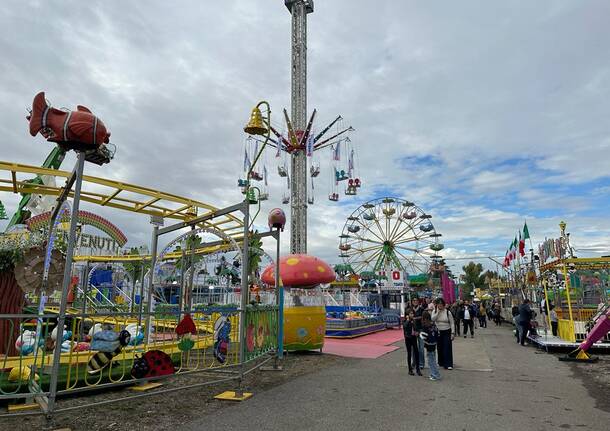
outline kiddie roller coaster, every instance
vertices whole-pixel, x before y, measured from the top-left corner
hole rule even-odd
[[[22,193],[22,199],[6,233],[0,237],[2,304],[0,308],[0,400],[25,400],[48,413],[61,410],[56,404],[57,397],[64,394],[125,384],[144,384],[171,374],[228,368],[227,378],[240,379],[250,362],[277,349],[278,314],[276,305],[248,305],[250,284],[256,280],[261,259],[272,260],[259,248],[249,248],[250,237],[247,201],[222,210],[202,202],[142,187],[84,175],[85,161],[102,165],[111,162],[114,151],[108,150],[110,136],[102,122],[83,106],[72,112],[58,110],[49,105],[41,92],[35,98],[29,119],[31,134],[38,133],[57,145],[42,167],[0,162],[0,169],[10,175],[0,180],[0,191]],[[74,251],[84,242],[83,226],[93,226],[111,237],[104,239],[104,245],[122,247],[127,240],[116,226],[99,216],[79,209],[80,201],[148,215],[154,224],[151,254],[104,256],[100,255],[74,256]],[[222,268],[217,274],[240,284],[233,294],[241,304],[195,304],[192,297],[193,284],[205,267],[199,257],[232,252],[230,268]],[[181,287],[177,304],[163,301],[161,263],[170,260],[181,263]],[[139,292],[125,286],[123,262],[134,262],[141,264]],[[67,151],[78,153],[74,172],[61,171],[60,166]],[[184,231],[158,254],[156,244],[162,234]],[[110,270],[111,294],[103,291],[95,275]],[[283,223],[256,237],[270,236],[278,240]],[[66,178],[65,187],[55,186],[55,178]],[[10,406],[15,411],[31,406],[27,403]],[[162,228],[164,221],[173,219],[179,223]],[[35,175],[34,179],[23,179],[23,175]]]

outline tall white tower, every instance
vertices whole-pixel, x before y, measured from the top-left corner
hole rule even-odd
[[[314,8],[313,0],[285,0],[285,4],[292,16],[292,53],[291,86],[291,120],[296,133],[301,133],[305,130],[307,121],[307,14],[312,13]],[[305,150],[300,149],[291,154],[291,253],[307,253],[307,166]]]

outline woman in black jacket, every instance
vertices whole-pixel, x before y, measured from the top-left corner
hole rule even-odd
[[[409,370],[409,375],[414,375],[413,367],[414,365],[418,376],[421,376],[420,366],[419,361],[418,340],[419,333],[416,331],[414,321],[414,314],[412,309],[408,309],[405,314],[405,318],[403,322],[403,329],[407,354],[407,362]]]

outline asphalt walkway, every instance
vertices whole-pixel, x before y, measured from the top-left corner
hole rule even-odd
[[[610,414],[595,408],[595,402],[580,381],[573,377],[569,366],[542,352],[518,346],[508,328],[491,327],[477,331],[473,339],[458,338],[454,344],[455,369],[451,371],[441,370],[442,381],[429,381],[427,377],[409,376],[404,365],[405,347],[376,359],[357,360],[352,367],[330,367],[299,378],[265,392],[257,393],[251,399],[203,417],[181,429],[186,430],[224,430],[241,429],[264,430],[348,430],[423,430],[427,431],[516,430],[554,431],[558,429],[607,430],[610,423]]]

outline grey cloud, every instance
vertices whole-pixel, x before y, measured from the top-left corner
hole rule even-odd
[[[318,108],[319,127],[339,114],[358,131],[351,137],[358,150],[360,174],[366,187],[349,208],[328,203],[328,171],[316,183],[316,203],[310,212],[311,252],[336,261],[337,236],[347,216],[363,198],[372,198],[382,188],[417,202],[434,214],[446,238],[494,238],[518,229],[529,208],[520,208],[509,214],[498,214],[493,202],[512,191],[509,184],[489,181],[507,174],[494,163],[514,156],[534,158],[542,169],[557,173],[546,180],[535,171],[512,183],[515,189],[542,179],[553,185],[586,181],[594,170],[599,179],[608,179],[604,163],[610,155],[606,143],[609,135],[607,96],[610,89],[609,31],[606,21],[610,7],[607,2],[449,2],[385,1],[317,1],[315,14],[309,16],[309,109]],[[244,137],[242,129],[252,105],[262,98],[270,101],[276,122],[280,122],[282,108],[289,107],[290,75],[290,18],[282,2],[227,1],[221,2],[30,2],[8,1],[0,13],[0,98],[2,102],[0,159],[40,165],[51,145],[27,135],[24,114],[34,94],[42,89],[56,106],[87,105],[107,123],[118,150],[116,160],[102,168],[87,166],[88,173],[190,196],[221,206],[242,198],[235,184],[241,170]],[[102,210],[126,231],[134,244],[148,241],[149,226],[143,217]],[[279,204],[285,185],[275,173],[275,160],[270,152],[267,159],[272,180],[272,200],[263,204],[262,214]],[[433,155],[443,161],[442,169],[417,166],[407,170],[397,162],[406,156]],[[564,209],[555,206],[557,216],[539,220],[539,231],[551,230]],[[19,199],[5,194],[1,198],[11,211]],[[586,214],[574,213],[574,226],[586,226]],[[482,208],[475,198],[482,191],[488,195],[489,204]],[[571,162],[569,173],[563,172],[567,156]],[[607,221],[599,220],[600,230],[608,229]],[[71,156],[63,166],[70,170]]]

